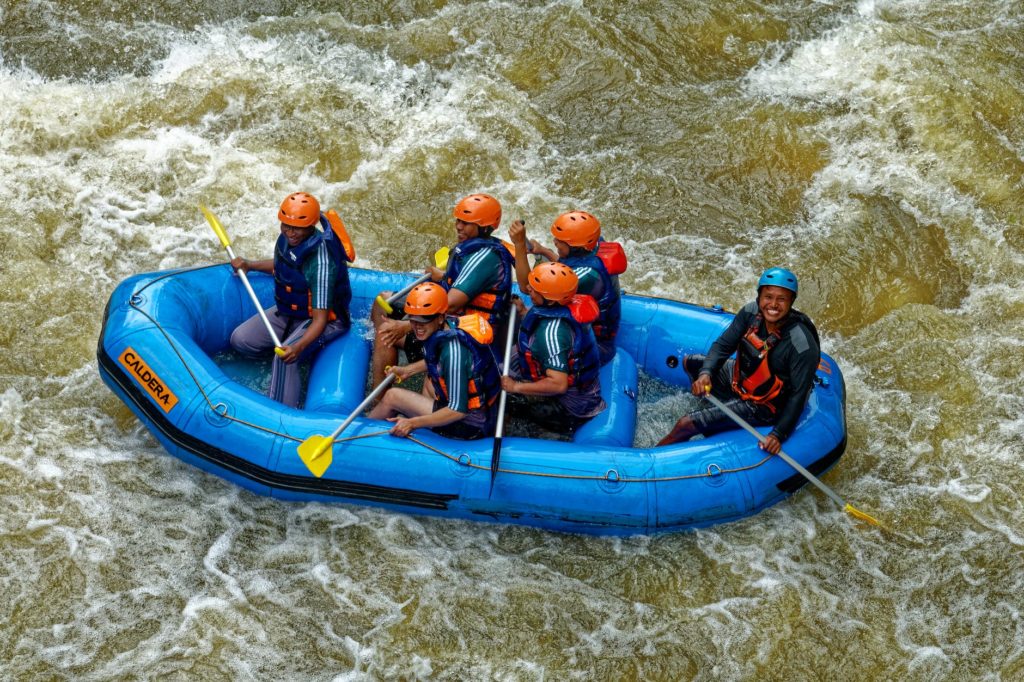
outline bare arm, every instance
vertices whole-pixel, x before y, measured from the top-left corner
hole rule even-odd
[[[468,295],[464,292],[455,288],[453,288],[448,291],[448,307],[450,312],[457,313],[461,311],[470,300]]]
[[[237,257],[231,261],[232,268],[236,269],[240,269],[244,272],[256,271],[268,274],[273,274],[274,270],[274,260],[268,260],[251,261]]]
[[[520,220],[515,220],[509,228],[509,235],[515,247],[515,268],[517,283],[522,291],[528,291],[528,275],[530,271],[527,254],[529,253],[528,241],[525,229],[525,224]]]
[[[507,393],[537,396],[554,396],[566,394],[568,387],[568,373],[547,369],[543,378],[534,382],[518,382],[507,376],[502,377],[502,387]]]
[[[466,414],[445,406],[428,414],[409,418],[401,417],[390,418],[395,423],[390,432],[393,436],[407,437],[414,428],[434,428],[450,424],[465,418]]]
[[[531,252],[536,255],[547,259],[548,261],[555,262],[559,261],[559,254],[553,250],[543,246],[536,240],[531,240]]]

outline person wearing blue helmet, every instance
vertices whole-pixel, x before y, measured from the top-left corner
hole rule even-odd
[[[712,345],[707,355],[693,354],[684,357],[683,367],[691,379],[692,394],[701,396],[709,391],[750,423],[774,426],[760,447],[772,454],[778,454],[783,441],[792,434],[812,388],[820,357],[820,343],[817,329],[809,317],[792,307],[798,292],[798,279],[791,271],[777,266],[764,271],[758,282],[758,297],[739,311],[730,325]],[[698,434],[708,435],[735,428],[734,421],[712,404],[684,415],[657,445],[665,445],[686,440]]]

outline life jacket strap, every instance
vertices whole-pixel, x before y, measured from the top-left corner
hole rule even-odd
[[[733,369],[732,386],[733,391],[742,399],[766,407],[774,414],[776,410],[772,402],[781,392],[784,386],[782,380],[772,374],[769,366],[768,355],[781,339],[774,334],[769,334],[768,339],[762,339],[756,334],[761,320],[760,314],[744,336],[745,341],[758,352],[760,362],[755,370],[745,378],[741,376],[739,358],[735,361]]]

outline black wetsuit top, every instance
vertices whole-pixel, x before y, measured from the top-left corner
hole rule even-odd
[[[776,420],[772,433],[781,443],[791,435],[812,389],[816,372],[820,359],[820,343],[816,328],[808,317],[795,309],[791,310],[780,326],[780,340],[768,353],[768,365],[771,373],[783,382],[782,392],[771,402],[775,409]],[[714,376],[730,356],[738,350],[740,354],[749,353],[748,344],[741,343],[749,328],[754,324],[759,311],[755,301],[746,305],[739,311],[731,324],[714,343],[706,356],[700,372]],[[755,357],[740,358],[741,367],[756,367],[760,361]],[[763,319],[758,328],[758,336],[763,339],[767,338],[768,333]]]

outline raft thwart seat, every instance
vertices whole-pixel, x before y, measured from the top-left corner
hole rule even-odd
[[[372,347],[364,323],[354,323],[346,334],[332,340],[315,358],[311,365],[304,409],[310,411],[318,411],[349,415],[363,400],[366,393],[366,378]]]
[[[634,437],[637,415],[638,370],[633,357],[626,351],[619,347],[611,360],[600,369],[601,392],[607,408],[594,417],[576,431],[573,438],[574,443],[582,445],[600,445],[632,447]]]

